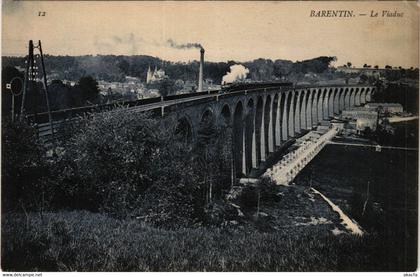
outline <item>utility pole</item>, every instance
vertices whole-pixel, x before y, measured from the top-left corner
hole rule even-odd
[[[33,93],[33,86],[34,82],[38,81],[38,67],[34,58],[34,49],[38,49],[39,53],[42,70],[42,82],[45,95],[46,104],[50,128],[53,140],[54,142],[54,132],[52,120],[52,116],[50,107],[49,94],[46,73],[44,59],[42,50],[41,41],[39,40],[37,46],[34,46],[33,42],[34,41],[30,40],[28,54],[26,62],[26,67],[24,80],[23,85],[23,91],[21,107],[20,116],[20,120],[23,120],[25,113],[25,105],[26,97],[28,93]]]
[[[45,93],[46,103],[49,120],[49,123],[53,139],[54,141],[54,132],[52,120],[52,116],[50,106],[49,98],[49,94],[47,82],[46,73],[43,55],[41,43],[41,42],[39,39],[37,48],[39,49],[41,61],[43,78],[43,85]]]
[[[20,114],[20,118],[22,121],[24,114],[25,110],[24,106],[25,106],[26,95],[28,90],[28,86],[29,86],[32,80],[34,70],[33,66],[34,62],[33,55],[33,49],[34,49],[32,40],[30,40],[29,43],[29,47],[28,54],[26,62],[25,60],[26,66],[24,80],[23,91],[21,107]]]
[[[235,161],[234,142],[234,129],[232,125],[231,134],[231,169],[231,188],[234,186],[236,177]]]

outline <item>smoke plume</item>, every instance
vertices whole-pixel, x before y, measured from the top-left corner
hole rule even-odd
[[[173,48],[180,49],[189,49],[194,48],[203,49],[202,45],[198,43],[189,43],[181,44],[177,43],[173,40],[172,39],[168,39],[167,42],[168,45]]]
[[[108,53],[126,54],[137,55],[139,52],[139,47],[141,43],[145,44],[142,38],[136,37],[133,33],[129,33],[129,34],[121,36],[103,37],[95,37],[93,43],[97,50],[101,53]]]
[[[249,69],[248,69],[242,65],[236,64],[231,66],[230,67],[230,72],[223,76],[222,80],[222,84],[231,83],[238,81],[240,81],[246,79],[248,72],[249,74]]]

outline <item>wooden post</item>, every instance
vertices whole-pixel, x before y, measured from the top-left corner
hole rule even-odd
[[[13,92],[12,93],[12,103],[11,112],[12,116],[11,121],[14,122],[15,113],[14,109],[15,101],[15,96]]]
[[[26,95],[28,88],[28,84],[29,78],[30,76],[29,71],[31,68],[30,64],[32,63],[33,59],[33,42],[31,39],[29,42],[29,47],[28,56],[26,62],[25,78],[24,79],[23,92],[21,105],[20,118],[22,121],[24,114],[24,108]]]
[[[39,53],[40,51],[41,62],[43,74],[43,82],[45,93],[47,109],[49,119],[49,123],[52,134],[53,142],[54,140],[54,132],[52,120],[52,116],[50,108],[49,98],[49,94],[47,82],[45,67],[41,43],[40,39],[38,43]]]

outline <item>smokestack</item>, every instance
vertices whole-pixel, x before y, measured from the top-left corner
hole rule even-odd
[[[205,52],[204,48],[201,48],[200,51],[200,60],[199,75],[198,86],[198,90],[199,92],[203,91],[203,76],[204,58],[204,52]]]

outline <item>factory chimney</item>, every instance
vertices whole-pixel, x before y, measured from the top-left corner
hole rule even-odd
[[[203,91],[203,76],[204,58],[204,52],[205,52],[204,48],[201,48],[200,51],[200,61],[199,72],[198,89],[199,92]]]

